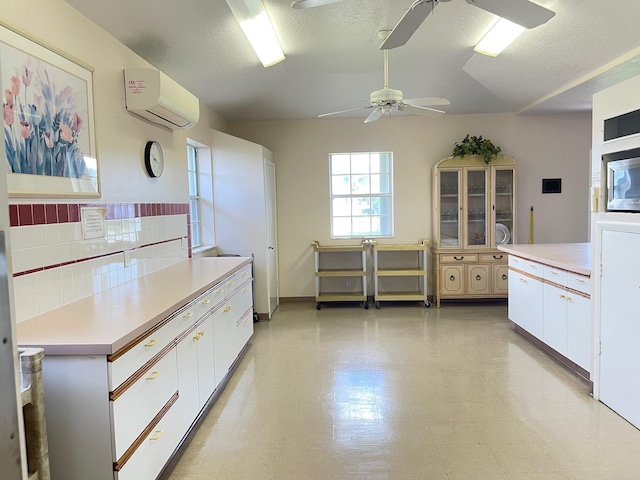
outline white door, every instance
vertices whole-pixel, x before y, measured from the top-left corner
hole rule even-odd
[[[637,318],[640,307],[640,257],[638,253],[640,246],[640,234],[606,230],[602,232],[601,320],[600,327],[601,354],[600,359],[600,400],[637,427],[640,427],[640,352],[638,345],[640,334],[640,323]]]
[[[267,258],[267,276],[268,280],[269,318],[279,304],[278,285],[277,252],[277,226],[276,203],[276,187],[275,166],[272,162],[265,161],[265,188],[266,212]]]

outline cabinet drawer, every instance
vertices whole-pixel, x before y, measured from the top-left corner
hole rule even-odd
[[[134,383],[121,394],[118,398],[111,402],[113,430],[116,460],[120,458],[134,441],[154,418],[166,403],[178,389],[176,348],[173,348],[148,370]]]
[[[566,286],[568,273],[564,270],[549,266],[545,265],[543,268],[543,279],[550,281],[559,285]]]
[[[479,257],[479,261],[481,262],[502,263],[507,263],[507,254],[501,253],[494,253],[492,254],[480,254]]]
[[[183,332],[192,326],[197,319],[195,305],[193,302],[187,308],[175,316],[171,321],[173,328],[175,337],[179,336]]]
[[[109,390],[113,391],[123,382],[157,354],[159,353],[173,341],[178,333],[174,318],[150,334],[112,362],[108,362],[109,376]]]
[[[211,289],[211,294],[212,306],[214,307],[220,303],[224,298],[225,294],[225,282],[220,282],[222,283],[218,284]]]
[[[251,264],[244,267],[235,273],[228,279],[224,281],[225,287],[225,294],[228,295],[241,284],[248,279],[251,278]]]
[[[156,479],[184,435],[184,431],[180,426],[180,411],[178,403],[180,399],[172,405],[127,461],[120,470],[115,472],[114,480],[152,480]]]
[[[509,255],[508,260],[508,265],[513,268],[523,271],[524,271],[525,260],[519,257],[511,255]]]
[[[543,276],[544,266],[541,264],[527,260],[525,260],[524,263],[524,271],[533,275],[543,278]]]
[[[584,293],[590,295],[590,277],[585,276],[571,273],[568,273],[567,278],[567,287]]]
[[[208,292],[201,296],[197,298],[194,302],[195,305],[196,319],[200,319],[213,308],[214,304],[213,299],[213,291],[209,290]]]
[[[247,310],[251,308],[252,304],[252,282],[248,281],[241,285],[236,293],[233,298],[232,303],[236,315],[239,316],[243,315]]]
[[[469,254],[461,253],[454,255],[450,254],[446,254],[440,255],[440,263],[453,263],[462,262],[466,263],[471,262],[477,262],[477,254]]]

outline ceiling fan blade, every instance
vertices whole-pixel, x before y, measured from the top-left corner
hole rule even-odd
[[[345,0],[295,0],[291,5],[292,8],[299,9],[304,9],[322,6],[330,4],[337,3],[344,1]]]
[[[425,98],[406,99],[402,102],[407,105],[420,106],[446,105],[450,105],[450,101],[448,99],[441,97],[429,97]]]
[[[318,118],[344,113],[361,110],[373,108],[373,106],[364,106],[366,107],[361,107],[349,109],[338,111],[327,113],[322,114],[318,115]]]
[[[412,5],[384,41],[380,47],[381,51],[395,48],[405,45],[413,34],[431,12],[434,5],[434,0],[417,0]]]
[[[466,2],[510,21],[528,29],[534,28],[545,23],[555,16],[555,12],[527,0],[466,0]]]
[[[370,123],[377,120],[382,117],[383,111],[383,107],[381,106],[379,107],[378,107],[373,111],[371,113],[365,120],[364,123]]]
[[[408,112],[430,117],[436,117],[441,115],[445,113],[444,111],[430,108],[416,105],[410,105],[405,103],[403,107],[402,111]]]

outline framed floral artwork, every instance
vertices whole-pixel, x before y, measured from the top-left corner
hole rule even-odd
[[[3,102],[3,128],[8,190],[11,197],[100,197],[98,160],[97,162],[93,100],[93,69],[5,25],[0,24],[0,85]]]

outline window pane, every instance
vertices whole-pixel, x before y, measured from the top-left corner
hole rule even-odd
[[[200,224],[198,223],[193,223],[192,222],[191,227],[192,247],[198,246],[201,244],[200,233]]]
[[[333,236],[338,237],[351,237],[351,217],[335,217],[333,220]]]
[[[370,193],[369,179],[369,175],[354,175],[350,178],[352,178],[352,185],[351,194],[366,194]]]
[[[335,154],[331,156],[331,173],[335,175],[344,174],[350,174],[350,155],[345,155]]]
[[[193,146],[189,146],[187,147],[188,159],[188,170],[196,170],[196,150]]]
[[[341,217],[345,216],[347,217],[351,215],[351,198],[334,198],[332,204],[333,210],[333,217]]]
[[[374,214],[378,214],[390,216],[391,214],[391,198],[387,196],[382,196],[378,197],[372,197],[371,200],[373,212]]]
[[[197,173],[192,171],[189,171],[188,175],[189,183],[189,195],[192,196],[197,196],[198,194]]]
[[[348,175],[333,175],[331,181],[332,181],[331,190],[332,195],[348,195],[351,193],[350,176]]]
[[[371,156],[371,173],[390,173],[390,154],[386,153],[372,153]]]
[[[367,215],[371,214],[371,203],[370,198],[366,197],[361,198],[353,198],[353,209],[351,213],[353,216],[360,215]]]
[[[364,173],[368,174],[370,171],[369,160],[370,154],[353,154],[351,157],[351,172],[355,174],[360,173],[360,174]]]
[[[198,221],[199,217],[199,200],[197,199],[190,199],[190,214],[192,221]]]
[[[366,236],[371,235],[371,222],[370,217],[366,216],[367,217],[353,217],[353,235],[360,236]]]
[[[380,175],[371,175],[371,193],[390,193],[390,175],[386,174]]]

